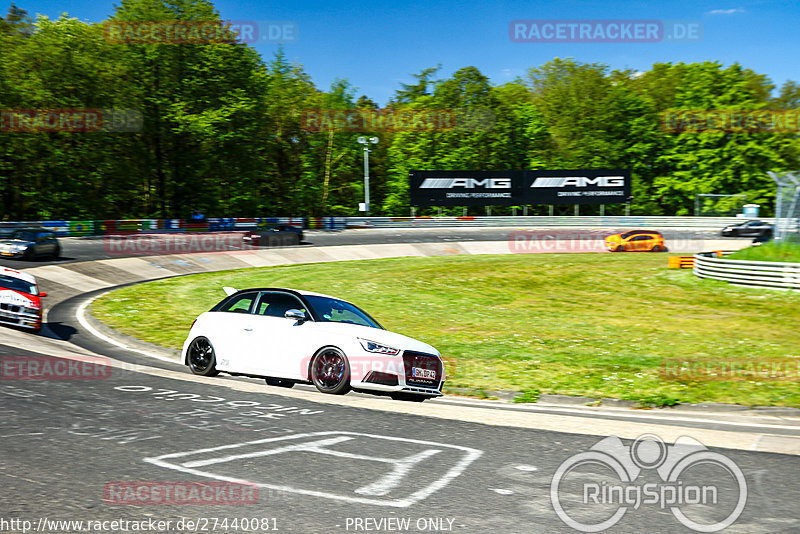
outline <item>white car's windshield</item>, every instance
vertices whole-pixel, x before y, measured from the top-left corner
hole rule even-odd
[[[4,275],[0,275],[0,288],[4,288],[22,292],[34,295],[38,294],[37,293],[35,284],[32,284],[26,281],[16,278]]]
[[[305,298],[321,322],[334,322],[356,324],[369,327],[382,329],[384,328],[365,312],[354,305],[342,300],[326,297],[305,295]]]

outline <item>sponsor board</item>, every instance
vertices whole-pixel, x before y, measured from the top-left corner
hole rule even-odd
[[[410,171],[409,178],[411,205],[423,207],[434,206],[455,206],[498,205],[512,206],[542,204],[605,204],[630,202],[631,180],[630,169],[595,169],[588,170],[478,171]]]

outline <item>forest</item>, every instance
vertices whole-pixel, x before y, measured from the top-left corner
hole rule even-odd
[[[0,220],[163,218],[186,218],[196,208],[210,217],[323,216],[358,215],[358,203],[363,201],[363,147],[355,141],[360,134],[381,139],[370,147],[371,215],[408,216],[408,175],[410,170],[502,170],[628,168],[633,174],[633,199],[628,210],[635,215],[692,215],[696,194],[743,194],[770,215],[776,188],[766,173],[800,169],[800,138],[793,128],[664,128],[664,115],[682,110],[727,110],[731,113],[774,111],[775,117],[800,107],[800,85],[790,80],[777,88],[768,77],[739,64],[659,62],[646,71],[616,70],[605,65],[558,58],[528,69],[526,76],[496,85],[475,66],[464,66],[443,78],[440,66],[422,65],[409,84],[400,84],[384,108],[352,86],[344,73],[327,88],[318,88],[301,65],[289,62],[283,48],[264,59],[249,44],[223,39],[206,44],[122,43],[106,37],[108,22],[171,21],[222,21],[213,4],[204,0],[123,0],[106,23],[88,23],[65,15],[55,21],[41,15],[35,19],[12,4],[0,21]],[[20,110],[82,110],[81,128],[31,128],[18,121]],[[127,110],[133,112],[135,127],[89,128],[93,116],[85,110]],[[623,213],[625,205],[605,206],[605,214]],[[548,206],[531,206],[528,214],[547,214]],[[583,207],[580,214],[597,214],[598,206]],[[497,207],[492,214],[512,213],[510,207]],[[483,214],[483,208],[472,208],[470,214]]]

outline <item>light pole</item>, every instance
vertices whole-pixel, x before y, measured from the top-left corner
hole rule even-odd
[[[369,186],[369,144],[377,144],[379,141],[378,137],[371,137],[367,138],[363,136],[358,137],[357,142],[363,145],[364,155],[364,192],[365,196],[364,209],[366,216],[369,216],[370,207]]]

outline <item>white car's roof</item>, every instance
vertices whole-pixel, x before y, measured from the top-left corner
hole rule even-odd
[[[276,287],[272,288],[252,288],[253,290],[260,289],[266,289],[282,291],[287,291],[296,293],[305,296],[316,296],[330,298],[340,300],[344,300],[339,298],[324,294],[304,290],[289,288],[279,288]],[[223,290],[227,293],[225,294],[231,295],[239,291],[243,291],[242,289],[238,289],[230,287],[224,287]],[[251,290],[249,287],[245,290]]]
[[[36,280],[34,276],[23,272],[6,267],[0,266],[0,274],[20,279],[32,284],[36,284]]]
[[[339,300],[344,300],[339,298],[324,294],[308,291],[305,290],[289,289],[290,291],[294,291],[302,295],[311,296],[317,296],[331,298]]]

